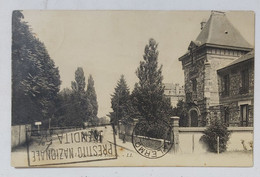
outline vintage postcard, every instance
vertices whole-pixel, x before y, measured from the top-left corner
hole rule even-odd
[[[71,11],[15,10],[12,15],[12,114],[11,137],[11,166],[16,167],[69,167],[92,166],[234,166],[253,167],[254,131],[254,46],[255,35],[254,12],[250,11]]]

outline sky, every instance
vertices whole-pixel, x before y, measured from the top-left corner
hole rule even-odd
[[[123,74],[131,91],[138,79],[135,73],[138,67],[140,62],[143,58],[144,48],[150,38],[154,38],[159,44],[158,48],[159,52],[158,62],[163,65],[163,82],[168,83],[177,83],[184,84],[184,74],[182,69],[181,62],[177,60],[187,51],[189,43],[197,37],[200,32],[200,22],[204,19],[209,19],[211,11],[42,11],[28,11],[23,11],[24,19],[31,27],[33,32],[45,45],[49,53],[50,57],[54,60],[55,64],[59,69],[62,83],[61,90],[66,87],[71,88],[71,82],[75,77],[75,70],[79,67],[83,68],[87,83],[87,78],[91,74],[94,78],[99,108],[98,113],[99,117],[107,115],[111,110],[111,95],[121,75]],[[247,11],[234,11],[230,12],[226,12],[226,16],[242,35],[250,44],[254,45],[254,13]]]

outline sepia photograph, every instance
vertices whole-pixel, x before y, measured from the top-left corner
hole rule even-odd
[[[144,167],[159,167],[163,166],[184,167],[252,167],[254,155],[254,125],[255,15],[254,11],[230,11],[210,10],[206,11],[118,10],[14,10],[12,14],[11,73],[11,118],[11,167],[115,167],[127,166]]]

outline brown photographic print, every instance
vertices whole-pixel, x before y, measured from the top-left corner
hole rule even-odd
[[[12,116],[11,139],[11,166],[16,167],[68,167],[91,166],[214,166],[244,167],[253,166],[254,98],[254,12],[250,11],[74,11],[14,10],[12,16]]]

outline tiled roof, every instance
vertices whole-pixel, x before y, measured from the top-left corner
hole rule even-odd
[[[201,31],[196,40],[196,44],[201,44],[201,45],[206,43],[208,44],[212,44],[228,46],[246,48],[252,48],[252,47],[243,37],[239,32],[229,21],[226,16],[223,12],[212,11],[211,15],[205,26]]]

